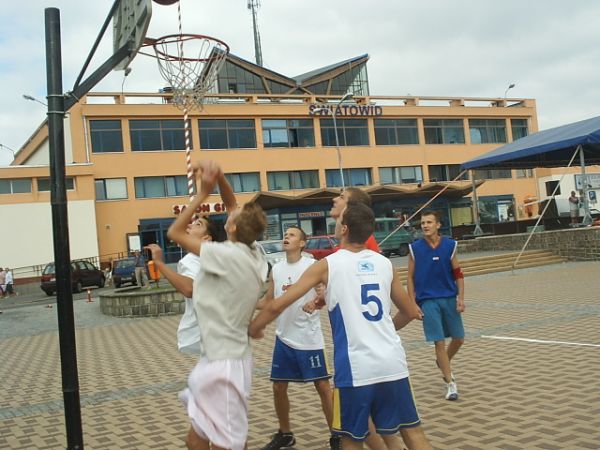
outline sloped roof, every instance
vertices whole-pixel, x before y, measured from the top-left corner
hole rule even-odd
[[[344,66],[351,64],[360,62],[362,60],[368,60],[369,56],[368,54],[364,54],[359,56],[343,61],[336,63],[320,68],[305,73],[292,78],[299,84],[304,84],[306,81],[320,76]]]

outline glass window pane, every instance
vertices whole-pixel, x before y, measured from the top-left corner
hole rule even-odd
[[[222,129],[200,129],[200,144],[201,148],[206,149],[224,149],[228,148],[227,141],[227,134],[226,130]]]
[[[260,180],[259,173],[241,173],[242,189],[243,192],[258,192],[260,189]]]
[[[15,193],[30,193],[32,189],[31,183],[31,179],[14,179],[16,180],[12,180],[12,192]]]
[[[108,179],[104,180],[106,188],[106,199],[127,199],[126,178],[118,178],[116,179]]]
[[[105,184],[105,180],[95,180],[95,184],[96,200],[106,200]]]
[[[393,177],[393,173],[392,168],[380,168],[379,170],[380,180],[381,184],[394,184],[395,182],[394,178]]]

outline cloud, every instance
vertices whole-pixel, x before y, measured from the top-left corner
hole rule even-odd
[[[583,0],[549,0],[533,2],[510,0],[499,2],[472,0],[402,0],[361,0],[263,0],[258,16],[265,66],[277,72],[292,76],[365,53],[371,56],[368,66],[371,93],[381,95],[489,96],[502,97],[509,83],[516,83],[509,96],[537,99],[539,126],[543,129],[599,115],[600,93],[597,79],[600,72],[600,27],[595,23],[600,15],[600,3]],[[0,41],[0,70],[4,88],[0,92],[0,143],[18,149],[46,116],[42,106],[22,99],[24,92],[44,100],[46,87],[44,28],[44,8],[51,6],[48,0],[6,2],[0,10],[0,21],[3,31]],[[226,40],[234,54],[249,60],[254,60],[252,19],[244,0],[181,0],[184,32],[206,34]],[[113,1],[54,0],[61,12],[64,90],[70,90]],[[124,80],[122,72],[111,73],[93,90],[100,91],[120,91],[123,83],[126,91],[155,91],[165,85],[152,58],[138,56],[132,65],[132,74]],[[156,37],[177,32],[177,6],[154,5],[148,36]],[[110,29],[90,67],[90,73],[112,53],[112,37]]]

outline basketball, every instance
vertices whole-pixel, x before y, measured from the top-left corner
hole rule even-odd
[[[155,2],[161,5],[170,5],[178,2],[180,0],[152,0]]]

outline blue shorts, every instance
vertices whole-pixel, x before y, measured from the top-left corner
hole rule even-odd
[[[279,381],[306,382],[331,378],[327,368],[327,361],[323,349],[311,350],[298,350],[291,347],[282,342],[277,336],[273,352],[271,376],[271,381],[275,382]]]
[[[456,297],[448,297],[444,298],[428,299],[418,303],[424,315],[423,320],[423,328],[426,340],[429,342],[441,341],[448,337],[464,339],[464,328],[461,315],[456,309]]]
[[[333,410],[334,410],[332,430],[357,441],[363,441],[369,433],[368,428],[368,418],[371,417],[378,433],[387,435],[396,433],[399,429],[412,427],[420,425],[420,419],[417,411],[409,378],[358,387],[334,388]]]

